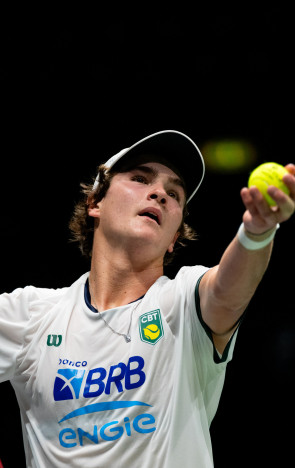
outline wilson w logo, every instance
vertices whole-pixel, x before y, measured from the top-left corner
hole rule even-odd
[[[62,335],[48,335],[47,340],[47,346],[52,346],[59,347],[62,341]]]

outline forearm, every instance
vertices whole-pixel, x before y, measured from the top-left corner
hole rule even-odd
[[[238,320],[246,308],[257,288],[267,268],[271,254],[273,242],[271,240],[265,247],[254,250],[246,249],[241,243],[237,235],[229,245],[225,251],[221,259],[219,264],[210,271],[205,279],[203,286],[203,295],[204,301],[202,305],[203,317],[205,321],[208,325],[215,333],[220,334],[228,332]],[[263,242],[265,238],[269,237],[269,232],[265,236],[261,236],[258,242]]]
[[[269,263],[273,243],[272,239],[279,223],[284,222],[290,218],[295,211],[295,165],[291,164],[285,166],[290,173],[283,177],[283,181],[290,191],[289,196],[274,186],[269,186],[268,193],[276,203],[275,208],[269,206],[263,196],[255,186],[248,188],[244,187],[241,191],[241,197],[246,209],[243,216],[243,226],[225,251],[219,264],[204,275],[199,287],[202,314],[205,322],[215,334],[224,337],[224,344],[229,336],[234,325],[246,308],[262,278]]]
[[[273,245],[272,241],[262,248],[254,250],[249,250],[242,245],[237,236],[236,236],[225,251],[216,270],[213,285],[213,293],[216,299],[224,309],[228,309],[235,311],[239,314],[244,310],[251,299],[265,272],[269,263]]]

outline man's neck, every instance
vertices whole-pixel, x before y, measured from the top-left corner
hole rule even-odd
[[[113,251],[109,254],[105,251],[94,249],[93,249],[90,275],[89,280],[89,285],[92,304],[101,311],[127,304],[137,299],[146,293],[147,291],[158,278],[163,275],[163,265],[159,261],[152,264],[149,262],[144,263],[142,259],[138,261],[139,255],[136,259],[128,257],[125,252]]]

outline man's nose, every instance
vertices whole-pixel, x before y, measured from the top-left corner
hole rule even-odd
[[[155,189],[150,193],[148,198],[151,199],[157,200],[159,203],[164,204],[165,204],[167,200],[166,195],[167,194],[163,191],[165,190],[157,189]]]

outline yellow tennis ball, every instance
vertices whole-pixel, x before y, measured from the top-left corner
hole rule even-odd
[[[263,195],[266,200],[270,206],[275,206],[276,204],[274,200],[269,196],[267,192],[268,186],[272,185],[278,188],[288,195],[290,193],[288,188],[282,180],[283,176],[289,172],[281,165],[274,162],[269,162],[260,165],[251,173],[248,182],[248,187],[256,186]]]
[[[157,325],[153,324],[151,324],[144,328],[144,334],[147,339],[154,340],[159,336],[160,332],[160,330]]]

